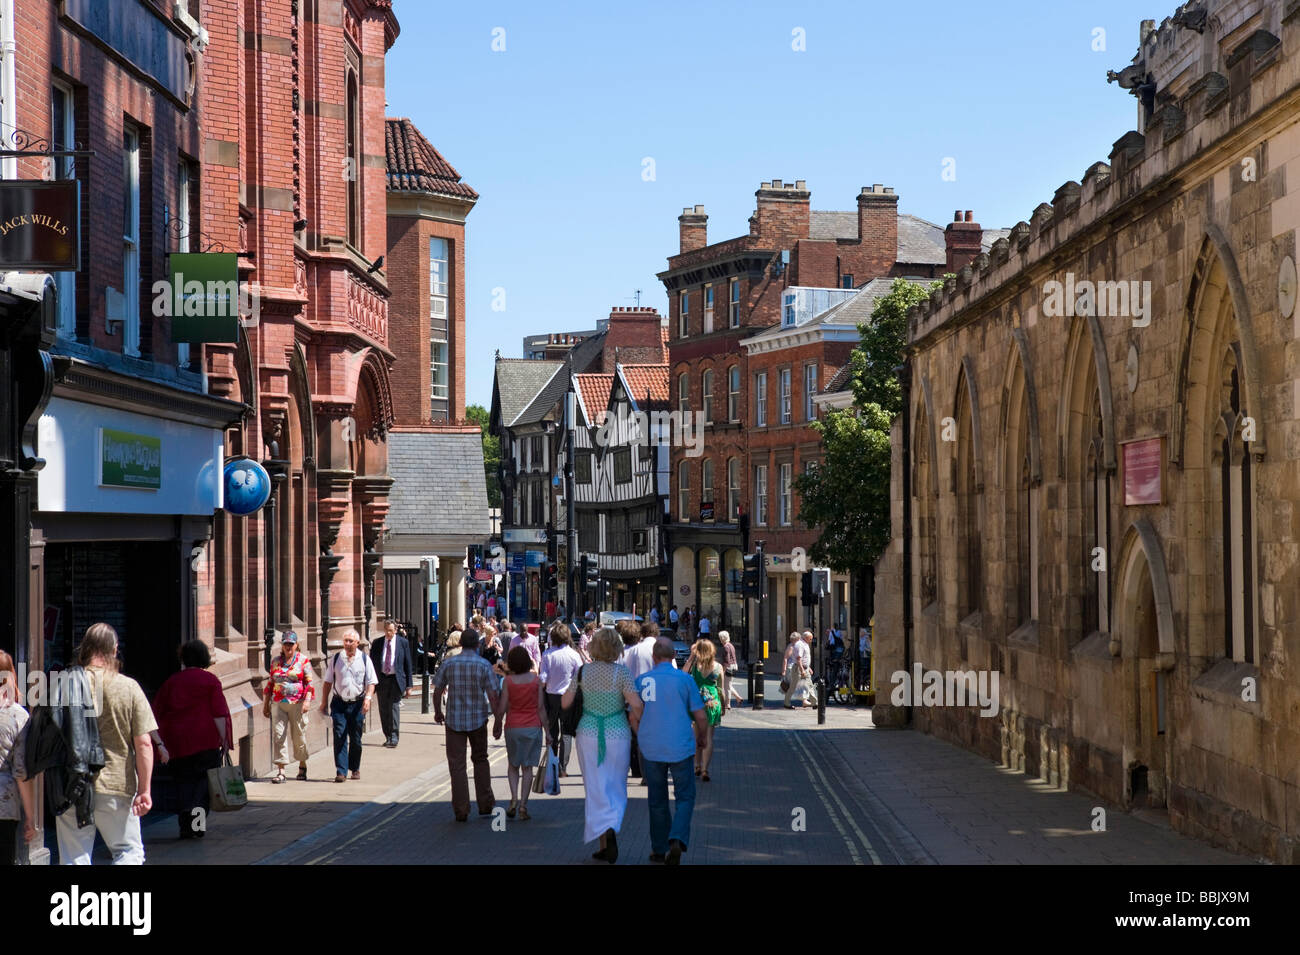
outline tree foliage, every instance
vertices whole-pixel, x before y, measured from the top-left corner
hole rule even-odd
[[[901,363],[907,335],[907,310],[927,297],[933,288],[896,278],[887,294],[876,301],[870,321],[859,324],[860,341],[850,356],[854,408],[830,412],[812,426],[821,433],[824,454],[821,466],[797,479],[794,485],[801,497],[801,518],[807,526],[821,529],[810,553],[813,559],[844,573],[875,563],[890,541],[891,422],[904,409],[896,369]]]
[[[478,424],[482,430],[482,445],[488,502],[490,507],[502,507],[502,499],[498,471],[501,459],[500,439],[489,433],[490,413],[480,405],[471,405],[466,408],[466,418],[473,423]]]
[[[822,434],[824,457],[819,467],[797,478],[794,486],[801,496],[801,520],[821,531],[810,552],[814,560],[845,572],[873,564],[890,540],[890,416],[874,403],[860,409],[833,410],[812,426]]]

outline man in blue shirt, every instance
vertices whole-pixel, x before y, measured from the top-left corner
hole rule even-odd
[[[653,650],[654,667],[637,678],[635,684],[644,706],[637,737],[642,769],[647,784],[652,852],[650,861],[676,865],[687,848],[695,798],[694,759],[698,742],[706,736],[708,724],[703,701],[693,678],[674,667],[675,649],[671,639],[660,637],[655,642]],[[671,771],[676,798],[676,817],[671,813],[668,794],[668,775]]]

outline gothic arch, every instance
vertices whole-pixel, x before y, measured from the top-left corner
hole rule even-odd
[[[1094,382],[1099,397],[1103,452],[1102,465],[1108,473],[1117,469],[1117,456],[1112,395],[1108,360],[1099,319],[1094,314],[1086,317],[1076,317],[1066,346],[1063,383],[1065,390],[1058,405],[1058,474],[1065,479],[1069,474],[1069,449],[1075,445],[1070,435],[1080,424],[1073,416],[1079,412],[1087,397],[1083,392],[1090,380]],[[1091,363],[1091,376],[1088,368]]]
[[[954,419],[960,421],[959,411],[961,399],[961,387],[963,380],[966,388],[966,396],[971,415],[971,437],[975,485],[977,490],[982,490],[985,483],[983,467],[984,455],[980,412],[982,407],[980,400],[975,367],[973,359],[969,354],[962,356],[962,372],[959,378],[958,388],[954,400]]]
[[[1128,627],[1143,585],[1142,573],[1149,573],[1151,590],[1154,597],[1158,642],[1157,649],[1161,669],[1170,669],[1173,665],[1176,644],[1174,615],[1168,575],[1158,534],[1148,518],[1144,517],[1138,520],[1126,531],[1117,566],[1120,584],[1117,594],[1117,617],[1124,639],[1133,639]],[[1111,655],[1119,655],[1123,649],[1121,640],[1113,635],[1111,643]],[[1141,647],[1129,646],[1129,656],[1143,656]]]
[[[1174,421],[1182,424],[1174,429],[1171,460],[1180,467],[1208,465],[1211,451],[1205,424],[1214,413],[1216,376],[1223,353],[1234,340],[1238,342],[1243,376],[1243,403],[1250,413],[1259,416],[1263,408],[1260,391],[1262,376],[1247,294],[1228,240],[1219,227],[1209,224],[1191,274],[1185,306],[1186,312],[1174,406]],[[1256,434],[1251,450],[1257,461],[1266,454],[1265,429],[1262,417],[1256,417]]]

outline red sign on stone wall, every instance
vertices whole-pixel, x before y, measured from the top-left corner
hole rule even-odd
[[[1124,492],[1126,506],[1156,504],[1163,504],[1163,438],[1157,437],[1122,444]]]

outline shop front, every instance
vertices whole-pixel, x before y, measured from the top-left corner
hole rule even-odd
[[[240,417],[241,405],[76,363],[61,379],[39,423],[39,445],[47,466],[40,472],[33,527],[45,539],[42,655],[48,669],[71,665],[76,646],[91,623],[106,621],[118,631],[122,666],[151,695],[178,666],[177,648],[199,634],[200,599],[197,572],[204,543],[212,537],[212,514],[222,506],[222,429]]]

